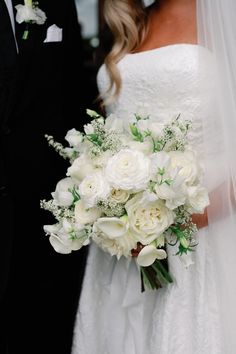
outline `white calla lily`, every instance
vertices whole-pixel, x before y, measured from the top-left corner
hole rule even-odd
[[[140,252],[137,258],[137,262],[139,266],[147,267],[148,266],[152,265],[155,261],[157,259],[161,260],[167,258],[167,252],[166,254],[165,250],[156,248],[154,245],[147,245],[149,246],[145,246]]]
[[[128,223],[121,219],[116,217],[105,217],[98,219],[94,225],[96,231],[97,230],[103,232],[105,235],[111,239],[124,236],[126,233],[128,229]]]
[[[65,245],[60,237],[54,234],[51,234],[50,238],[49,236],[49,241],[52,246],[57,253],[63,254],[67,254],[71,253],[72,249],[67,245]]]

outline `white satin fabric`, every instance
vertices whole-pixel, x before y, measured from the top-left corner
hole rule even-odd
[[[186,270],[179,258],[175,254],[173,247],[169,246],[168,251],[170,270],[174,279],[174,283],[163,289],[141,293],[139,272],[133,260],[121,259],[119,261],[100,250],[95,244],[91,244],[75,327],[72,354],[202,354],[225,354],[224,347],[216,288],[216,274],[213,264],[215,256],[212,252],[207,227],[199,231],[197,237],[199,244],[193,256],[195,264]],[[210,52],[199,45],[179,44],[139,53],[126,55],[119,63],[123,84],[121,93],[118,100],[108,108],[108,112],[114,112],[126,125],[137,111],[152,115],[152,119],[162,123],[179,114],[193,121],[192,143],[199,153],[203,165],[207,164],[202,144],[202,121],[209,119],[215,114],[214,87],[214,62]],[[100,91],[104,92],[109,82],[104,65],[97,74]],[[218,183],[216,175],[214,183]]]

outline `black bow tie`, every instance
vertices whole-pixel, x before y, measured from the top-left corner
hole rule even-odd
[[[0,67],[3,68],[7,68],[13,66],[15,62],[16,51],[17,52],[15,40],[10,17],[6,4],[4,0],[0,0]]]

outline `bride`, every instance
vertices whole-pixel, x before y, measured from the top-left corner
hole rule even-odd
[[[122,259],[118,261],[98,248],[95,244],[91,244],[75,327],[72,354],[236,354],[235,330],[236,326],[236,282],[234,272],[236,264],[236,216],[235,212],[236,170],[235,158],[236,146],[235,134],[236,130],[236,76],[235,21],[236,5],[235,0],[162,0],[143,2],[139,0],[106,0],[104,11],[105,18],[114,35],[114,45],[97,74],[98,84],[107,113],[113,112],[127,123],[130,116],[139,111],[145,112],[161,123],[180,113],[193,121],[193,132],[191,138],[205,169],[205,181],[210,195],[210,205],[204,214],[192,216],[199,229],[197,237],[198,246],[194,255],[194,264],[186,268],[169,248],[168,253],[169,267],[175,281],[161,290],[138,292],[140,279],[133,261]]]

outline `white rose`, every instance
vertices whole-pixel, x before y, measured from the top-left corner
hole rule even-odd
[[[74,129],[69,130],[66,135],[65,138],[71,147],[79,148],[81,144],[83,141],[83,137],[82,133],[73,128]]]
[[[84,203],[85,206],[89,208],[95,206],[97,202],[101,199],[106,199],[108,196],[110,192],[110,187],[106,179],[101,171],[99,171],[91,174],[84,178],[79,187],[79,194]]]
[[[192,185],[198,183],[201,178],[202,172],[201,166],[199,164],[197,160],[196,155],[191,150],[183,152],[179,151],[173,151],[169,153],[171,157],[171,163],[172,167],[176,167],[180,168],[179,172],[180,176],[183,176],[187,185]]]
[[[105,169],[105,174],[108,181],[114,189],[119,189],[133,191],[138,191],[146,188],[150,177],[150,160],[142,153],[138,151],[127,149],[122,149],[116,154],[108,160],[107,165]]]
[[[83,225],[87,224],[92,223],[96,220],[101,216],[101,212],[100,209],[95,207],[91,208],[86,208],[83,201],[82,200],[78,200],[80,201],[76,202],[74,211],[76,223]]]
[[[111,197],[111,199],[118,203],[126,203],[129,198],[130,194],[126,191],[119,189],[112,189],[110,197]]]
[[[156,248],[154,245],[149,245],[147,246],[146,246],[140,251],[138,255],[137,260],[138,265],[143,267],[147,267],[153,264],[157,258],[158,259],[161,260],[167,258],[167,254],[165,250]]]
[[[89,174],[90,174],[95,171],[95,167],[93,165],[92,161],[85,155],[87,154],[83,154],[74,160],[72,165],[67,169],[67,176],[71,176],[75,181],[80,182]]]
[[[55,202],[57,205],[67,207],[71,205],[74,199],[72,194],[70,190],[72,190],[74,187],[74,183],[72,179],[70,178],[64,178],[57,183],[56,187],[55,192],[51,193],[53,198],[54,198]]]
[[[188,188],[188,202],[190,206],[189,211],[193,213],[203,213],[205,208],[209,205],[209,197],[207,191],[204,187],[197,186],[193,186]]]
[[[92,238],[102,249],[112,255],[115,255],[118,259],[122,256],[127,257],[131,255],[131,250],[137,246],[137,241],[134,235],[129,229],[128,219],[127,216],[124,216],[120,218],[112,217],[106,217],[98,219],[95,223],[93,229],[93,234]]]
[[[125,207],[127,211],[131,230],[136,233],[138,241],[145,245],[146,245],[153,241],[165,231],[174,221],[174,213],[166,207],[162,200],[157,200],[152,202],[145,198],[142,193],[135,195],[132,199],[127,202]]]
[[[111,114],[106,118],[105,123],[105,130],[111,131],[122,132],[123,130],[123,120],[119,118],[118,118],[113,114]]]

